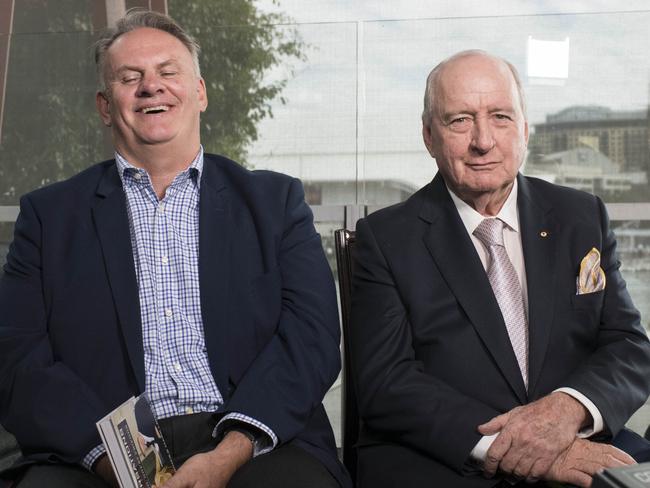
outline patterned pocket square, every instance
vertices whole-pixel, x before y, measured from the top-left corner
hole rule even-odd
[[[578,295],[592,293],[603,290],[605,289],[606,281],[605,273],[600,266],[600,253],[596,248],[592,248],[581,261],[579,274],[576,280],[577,289],[576,294]]]

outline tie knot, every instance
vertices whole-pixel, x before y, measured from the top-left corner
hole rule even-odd
[[[496,245],[503,246],[503,228],[504,224],[499,218],[485,218],[479,225],[473,232],[473,233],[484,245],[488,247]]]

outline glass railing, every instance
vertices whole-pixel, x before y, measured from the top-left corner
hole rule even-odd
[[[264,113],[255,125],[256,133],[243,141],[212,120],[225,126],[238,115],[250,113],[241,97],[229,97],[224,82],[206,79],[213,92],[204,122],[212,124],[203,141],[207,151],[223,151],[235,157],[243,147],[245,163],[249,168],[277,170],[302,178],[330,264],[336,277],[332,232],[337,228],[353,228],[355,220],[364,213],[405,199],[435,176],[435,165],[422,144],[420,115],[426,75],[434,65],[457,50],[482,48],[509,59],[521,73],[527,100],[530,137],[525,173],[598,194],[606,201],[617,233],[624,275],[647,328],[650,317],[650,187],[650,121],[647,98],[650,87],[650,10],[624,13],[474,17],[370,22],[344,22],[267,26],[280,37],[298,35],[300,56],[281,57],[263,72],[262,87],[277,82],[285,88],[265,102],[273,117]],[[94,108],[95,72],[89,47],[95,37],[82,14],[76,23],[61,29],[44,22],[17,29],[11,37],[0,145],[0,259],[5,257],[20,194],[69,176],[111,154],[109,137],[100,124]],[[214,50],[204,51],[203,65],[227,66],[232,73],[241,68]],[[334,424],[340,422],[339,382],[325,401]],[[650,411],[643,410],[630,423],[641,432],[650,422]],[[246,27],[221,27],[226,42]],[[555,49],[554,63],[544,67],[543,49]],[[0,49],[10,38],[0,31]]]

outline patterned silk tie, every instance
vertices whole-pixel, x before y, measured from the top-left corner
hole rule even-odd
[[[505,322],[508,333],[526,388],[528,384],[527,364],[528,360],[528,327],[521,288],[515,269],[507,255],[503,240],[503,229],[504,223],[498,218],[488,218],[483,220],[473,233],[487,248],[489,255],[489,262],[487,268],[487,275]]]

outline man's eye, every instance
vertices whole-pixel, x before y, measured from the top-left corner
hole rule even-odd
[[[122,78],[122,83],[127,84],[131,84],[136,82],[139,80],[139,76],[129,76]]]
[[[173,71],[167,71],[160,74],[164,77],[171,77],[176,75],[177,73]]]
[[[499,113],[495,114],[495,118],[498,120],[503,120],[505,121],[512,120],[511,117],[505,114],[497,114]]]
[[[471,121],[470,117],[466,117],[462,116],[464,117],[457,117],[452,119],[449,123],[449,125],[455,128],[460,128],[469,125]]]

